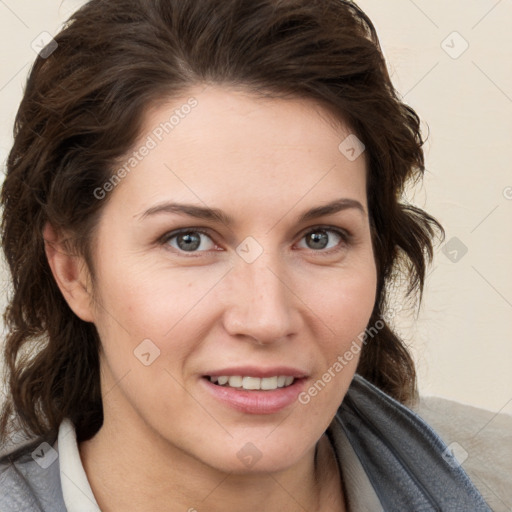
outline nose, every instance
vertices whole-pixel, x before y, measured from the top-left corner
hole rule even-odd
[[[224,327],[231,336],[245,337],[257,344],[263,345],[278,342],[298,332],[300,328],[301,316],[297,305],[300,301],[293,292],[293,287],[282,267],[276,260],[263,252],[255,262],[248,263],[240,259],[236,262],[233,270],[229,273],[228,294],[224,316]]]

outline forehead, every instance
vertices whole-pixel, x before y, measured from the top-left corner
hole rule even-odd
[[[140,135],[132,150],[132,156],[146,146],[143,158],[139,158],[125,181],[131,203],[137,204],[167,200],[169,195],[176,199],[212,204],[218,200],[227,202],[232,206],[247,207],[247,202],[264,201],[267,206],[283,206],[284,198],[289,203],[306,198],[317,203],[344,196],[353,197],[366,204],[366,165],[364,153],[355,159],[348,159],[339,146],[351,135],[350,129],[335,117],[320,104],[310,99],[261,98],[247,91],[210,86],[206,88],[192,89],[181,97],[160,101],[146,112]]]
[[[225,87],[218,85],[191,88],[188,93],[175,98],[162,98],[150,106],[144,116],[139,142],[148,134],[153,134],[160,142],[169,135],[186,138],[192,136],[192,140],[205,139],[222,141],[227,135],[232,142],[242,142],[243,147],[249,147],[253,137],[255,143],[266,143],[266,147],[272,148],[276,145],[294,144],[296,150],[310,150],[316,146],[320,148],[332,141],[327,141],[325,137],[327,133],[337,141],[346,137],[351,131],[344,121],[338,117],[328,105],[312,98],[300,97],[270,97],[262,93],[256,93],[245,88]]]

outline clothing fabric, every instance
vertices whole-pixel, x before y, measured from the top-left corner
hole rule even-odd
[[[356,374],[342,403],[326,432],[334,451],[342,479],[349,512],[470,512],[492,512],[442,440],[420,417]],[[96,512],[100,510],[89,483],[79,455],[74,425],[66,418],[61,424],[56,438],[38,438],[12,450],[0,458],[0,512]]]

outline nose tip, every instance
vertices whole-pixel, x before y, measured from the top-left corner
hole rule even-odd
[[[230,287],[231,295],[224,313],[224,325],[227,332],[233,336],[243,336],[248,338],[258,345],[264,345],[279,342],[298,330],[298,312],[295,307],[292,293],[286,284],[285,276],[281,275],[271,268],[264,258],[259,258],[255,262],[248,264],[243,262],[231,277]]]

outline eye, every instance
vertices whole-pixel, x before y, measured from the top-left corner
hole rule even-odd
[[[320,226],[310,230],[301,238],[306,240],[307,249],[312,249],[317,252],[324,252],[329,254],[341,250],[347,246],[350,241],[350,234],[343,230],[327,227]]]
[[[344,230],[336,228],[320,226],[311,229],[303,235],[301,239],[306,241],[306,249],[311,249],[318,253],[327,254],[343,250],[350,243],[351,235]],[[204,230],[189,228],[179,230],[168,233],[161,238],[161,243],[169,246],[179,252],[186,253],[197,253],[214,250],[216,246],[211,237]]]
[[[207,233],[203,231],[195,229],[184,229],[179,231],[170,233],[162,239],[162,243],[167,244],[179,251],[188,252],[199,252],[211,250],[215,245]]]

